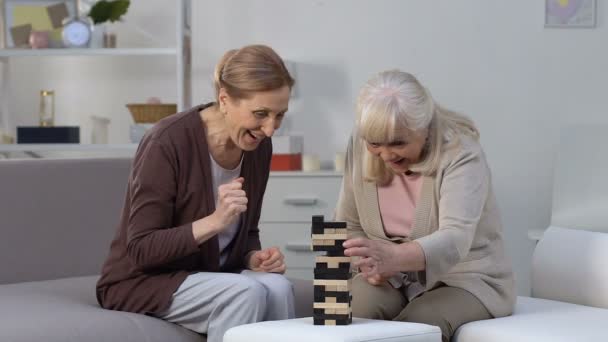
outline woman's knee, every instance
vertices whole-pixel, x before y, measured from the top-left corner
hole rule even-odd
[[[271,273],[266,275],[266,278],[264,282],[270,295],[285,298],[289,296],[293,296],[293,285],[284,275]]]
[[[267,300],[268,292],[265,286],[261,283],[255,280],[245,276],[239,276],[237,281],[233,284],[233,288],[235,292],[239,298],[239,302],[245,305],[265,305]]]
[[[403,297],[398,291],[388,284],[377,286],[369,284],[367,280],[359,274],[352,279],[352,302],[351,304],[353,317],[367,318],[372,319],[391,319],[401,311],[405,303]]]
[[[419,301],[413,301],[406,306],[405,309],[394,318],[395,321],[409,322],[426,324],[436,326],[441,329],[443,340],[449,339],[453,334],[454,330],[448,319],[441,314],[441,312],[430,303]]]

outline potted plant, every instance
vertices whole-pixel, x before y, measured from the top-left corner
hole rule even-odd
[[[126,14],[130,5],[130,0],[99,0],[90,9],[88,15],[91,19],[94,26],[93,33],[93,40],[92,44],[96,47],[116,47],[116,35],[107,31],[106,27],[107,23],[113,23],[122,19],[122,16]]]

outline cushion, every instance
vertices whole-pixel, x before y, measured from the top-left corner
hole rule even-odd
[[[225,333],[223,341],[228,342],[262,341],[267,342],[312,342],[341,342],[352,341],[363,342],[367,341],[382,342],[441,342],[441,333],[439,327],[423,324],[353,318],[353,324],[346,326],[315,326],[311,317],[287,320],[263,322],[239,326],[230,329]]]
[[[533,258],[531,284],[532,282],[532,297],[541,298],[604,308],[608,308],[608,234],[595,232],[554,227],[549,227],[536,247]]]
[[[0,284],[63,278],[98,274],[109,251],[110,243],[118,225],[124,200],[131,162],[130,158],[97,158],[93,159],[43,159],[2,161],[0,168],[0,229],[2,233],[0,240],[0,258],[3,262],[0,272]]]
[[[13,284],[0,285],[0,341],[21,342],[41,341],[50,342],[111,342],[115,341],[128,342],[163,342],[170,341],[199,342],[206,341],[203,337],[179,326],[159,319],[143,315],[102,309],[96,302],[95,291],[96,276]]]
[[[606,340],[606,322],[608,322],[608,310],[555,301],[526,297],[518,297],[514,315],[506,317],[468,323],[460,327],[451,342],[511,342],[515,341],[522,342],[532,341],[536,342],[604,341]]]

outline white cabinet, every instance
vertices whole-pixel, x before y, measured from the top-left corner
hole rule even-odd
[[[285,255],[287,267],[287,276],[302,279],[313,279],[314,259],[315,254],[311,250],[311,221],[313,215],[324,215],[327,220],[332,220],[342,181],[342,174],[333,172],[271,172],[264,198],[259,226],[261,243],[264,248],[274,246],[278,246]]]

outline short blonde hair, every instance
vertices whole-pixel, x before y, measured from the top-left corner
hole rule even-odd
[[[241,99],[249,97],[252,93],[275,90],[287,86],[291,89],[295,82],[286,67],[283,61],[273,49],[264,45],[251,45],[226,52],[215,67],[214,76],[214,86],[216,94],[216,101],[219,101],[219,93],[221,88],[224,88],[229,95],[236,99]]]
[[[458,113],[444,109],[435,102],[430,94],[413,75],[399,70],[389,70],[381,72],[368,81],[361,90],[357,102],[357,112],[356,129],[358,137],[368,142],[381,143],[388,143],[403,139],[404,132],[413,132],[417,133],[427,131],[427,140],[420,161],[411,167],[412,171],[419,172],[425,175],[432,176],[438,171],[442,153],[450,145],[457,144],[461,135],[467,135],[478,139],[479,133],[473,122],[467,117]],[[363,174],[366,180],[382,184],[390,183],[394,175],[381,158],[372,154],[365,149]]]

